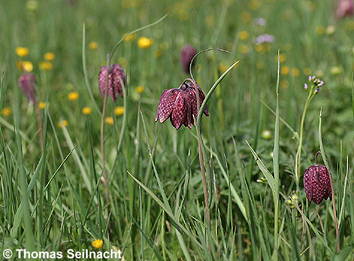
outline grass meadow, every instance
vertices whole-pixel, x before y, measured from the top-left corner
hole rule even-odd
[[[354,153],[354,18],[335,19],[335,1],[238,0],[180,0],[76,0],[0,0],[0,68],[1,76],[0,101],[0,249],[26,249],[30,251],[64,251],[68,249],[98,251],[120,250],[127,260],[354,260],[354,185],[353,181]],[[183,72],[180,62],[180,49],[188,43],[200,51],[210,48],[226,50],[209,50],[198,55],[192,74],[205,94],[212,90],[207,100],[209,116],[202,116],[197,127],[174,129],[169,120],[162,124],[154,121],[160,97],[164,90],[178,87],[188,76]],[[325,200],[318,205],[306,199],[303,183],[303,175],[306,168],[316,163],[326,165],[331,173],[335,201]],[[122,65],[127,76],[123,98],[101,97],[98,86],[98,72],[108,62]],[[36,76],[36,102],[31,104],[18,86],[18,78],[26,71]],[[315,75],[326,83],[317,94],[313,87],[303,88],[310,75]],[[274,38],[269,43],[256,43],[255,38],[267,33]],[[201,172],[205,172],[208,197],[206,205]],[[112,48],[123,38],[113,54]],[[140,28],[136,33],[126,34]]]

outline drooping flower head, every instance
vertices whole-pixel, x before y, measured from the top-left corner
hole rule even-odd
[[[33,105],[36,101],[36,97],[35,84],[36,78],[34,74],[30,73],[23,73],[19,78],[18,82],[19,86],[22,90],[25,95]]]
[[[182,67],[183,70],[187,75],[189,72],[190,63],[192,62],[193,57],[197,54],[197,50],[193,47],[191,45],[187,45],[183,47],[180,54],[180,60]]]
[[[98,79],[100,92],[102,96],[108,95],[112,97],[113,101],[115,101],[118,96],[123,96],[123,88],[122,84],[126,84],[126,76],[123,68],[118,64],[112,64],[114,65],[106,66],[102,66],[100,70]]]
[[[354,15],[354,0],[338,0],[337,8],[336,13],[337,18],[343,18],[345,17]]]
[[[313,165],[305,170],[304,177],[304,187],[307,199],[319,205],[322,201],[332,197],[332,191],[330,174],[328,170],[325,166],[321,165]]]
[[[198,114],[198,104],[200,107],[205,97],[204,93],[194,80],[190,79],[186,79],[178,88],[168,89],[163,92],[160,98],[160,102],[158,106],[157,113],[155,121],[163,122],[170,118],[172,124],[177,130],[183,125],[190,128],[194,125],[194,121]],[[206,108],[203,112],[207,117],[209,114]]]

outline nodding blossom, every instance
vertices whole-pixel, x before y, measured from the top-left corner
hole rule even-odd
[[[190,128],[194,125],[199,110],[198,106],[202,106],[201,105],[205,97],[204,93],[194,80],[190,79],[186,79],[179,87],[180,88],[175,88],[166,90],[162,93],[158,107],[155,121],[163,122],[170,118],[172,124],[177,130],[183,125]],[[208,110],[204,109],[203,113],[207,116],[209,115]]]
[[[19,86],[22,90],[25,95],[33,105],[34,104],[36,103],[36,95],[35,86],[36,78],[34,74],[30,73],[23,73],[19,78],[18,82]]]
[[[192,62],[193,57],[197,54],[197,50],[193,47],[191,45],[187,45],[183,47],[180,54],[180,60],[182,67],[183,70],[187,75],[189,72],[190,63]]]
[[[114,65],[106,66],[102,66],[99,73],[98,80],[99,87],[101,95],[103,96],[108,95],[110,95],[114,102],[118,96],[123,96],[123,87],[122,85],[126,83],[126,76],[123,68],[118,64],[112,64]]]
[[[319,205],[322,201],[332,197],[332,191],[331,180],[330,175],[328,170],[325,166],[321,165],[313,165],[305,170],[304,177],[304,187],[307,199]]]
[[[337,8],[336,13],[337,18],[342,18],[354,15],[354,0],[338,0],[337,4]]]

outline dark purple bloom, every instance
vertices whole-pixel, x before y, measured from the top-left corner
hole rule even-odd
[[[199,105],[200,107],[205,97],[203,92],[196,82],[191,79],[186,79],[180,86],[179,88],[168,89],[163,92],[160,98],[160,102],[158,106],[157,113],[155,121],[163,122],[170,118],[172,125],[178,130],[183,124],[187,127],[191,128],[194,124],[194,120],[198,114],[198,104],[197,100],[199,97]],[[207,116],[210,114],[206,108],[203,113]]]
[[[110,66],[102,66],[100,70],[98,79],[100,92],[102,96],[108,95],[112,97],[113,101],[115,101],[118,95],[119,96],[123,96],[123,88],[122,84],[126,84],[126,76],[124,70],[121,66],[117,64],[114,64]]]
[[[336,13],[337,18],[341,18],[354,15],[354,0],[338,0],[338,3]]]
[[[36,96],[35,85],[36,78],[34,74],[30,73],[24,73],[26,74],[22,74],[19,78],[18,83],[23,92],[32,104],[35,104],[36,100]]]
[[[258,38],[257,36],[255,40],[256,44],[271,43],[274,41],[274,36],[273,36],[269,34],[261,34],[263,35],[259,35]]]
[[[197,50],[190,45],[187,45],[183,47],[181,51],[180,58],[181,63],[183,71],[187,74],[189,73],[189,70],[190,64],[192,61],[193,57],[197,54]]]
[[[304,177],[304,187],[306,194],[307,199],[319,205],[322,201],[332,197],[331,177],[328,170],[325,166],[321,165],[313,165],[305,170]]]

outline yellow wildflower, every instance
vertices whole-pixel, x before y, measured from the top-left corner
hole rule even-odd
[[[127,41],[125,42],[130,41],[131,41],[135,39],[136,38],[136,34],[134,33],[130,34],[126,34],[124,37],[124,41]]]
[[[18,68],[20,71],[31,72],[33,70],[33,66],[32,62],[28,61],[18,61],[16,64]]]
[[[6,117],[10,116],[12,112],[11,108],[7,107],[6,107],[1,110],[1,114]]]
[[[38,104],[38,108],[41,109],[45,109],[46,107],[46,103],[44,102],[39,102]]]
[[[287,80],[282,80],[280,83],[280,87],[285,89],[288,88],[289,84]]]
[[[27,56],[29,53],[29,49],[25,47],[17,47],[16,50],[16,54],[21,57]]]
[[[250,49],[247,45],[240,45],[239,50],[241,53],[241,54],[245,54],[249,53]]]
[[[138,86],[135,88],[135,92],[140,94],[141,93],[145,92],[144,91],[144,86]]]
[[[138,40],[138,47],[144,49],[151,47],[152,43],[153,45],[153,40],[149,38],[145,37],[140,37]]]
[[[220,65],[219,63],[218,69],[220,73],[224,73],[228,68],[226,65],[221,63]]]
[[[300,74],[300,70],[297,68],[292,68],[291,71],[291,75],[294,77],[298,77]]]
[[[239,31],[239,36],[241,40],[247,40],[249,37],[249,33],[246,31],[241,31],[240,33]]]
[[[47,61],[44,61],[39,63],[39,68],[42,70],[52,70],[53,66],[53,65],[52,63]]]
[[[326,30],[325,29],[323,26],[317,26],[316,29],[315,28],[317,34],[320,35],[324,34]]]
[[[72,101],[74,101],[78,99],[79,97],[79,93],[77,92],[70,92],[68,95],[68,99]]]
[[[284,75],[288,75],[289,73],[289,67],[287,66],[282,66],[281,69],[281,74]]]
[[[335,26],[333,25],[329,25],[326,29],[326,33],[329,35],[331,35],[335,33]]]
[[[244,13],[241,13],[241,17],[243,21],[247,23],[251,21],[252,17],[250,13],[246,12],[242,12]]]
[[[94,41],[91,41],[88,45],[89,49],[94,50],[98,48],[98,43]]]
[[[280,53],[279,58],[280,63],[282,63],[286,61],[286,55],[285,54],[281,54]],[[276,63],[278,61],[278,57],[276,54],[275,59]]]
[[[87,107],[83,107],[82,109],[82,113],[86,115],[88,115],[92,113],[92,109],[91,108],[86,106]]]
[[[55,54],[51,52],[48,52],[44,54],[44,59],[48,61],[50,61],[54,60],[55,56]]]
[[[114,122],[113,117],[106,117],[105,119],[105,123],[110,124],[108,125],[113,125]]]
[[[27,0],[26,7],[29,11],[35,11],[38,7],[38,2],[35,0],[29,0],[28,2]]]
[[[99,239],[95,240],[91,242],[92,247],[96,248],[97,249],[102,248],[103,246],[103,240]]]
[[[66,120],[62,120],[58,122],[58,127],[60,127],[60,128],[68,126],[68,121]]]
[[[114,110],[115,115],[120,116],[124,114],[124,110],[125,111],[123,106],[117,106]]]
[[[336,75],[341,74],[343,70],[342,69],[342,68],[338,66],[335,66],[330,69],[331,73],[331,74]]]

